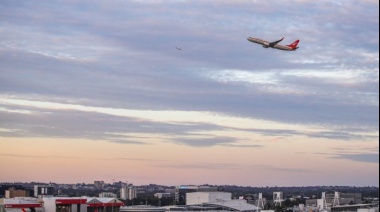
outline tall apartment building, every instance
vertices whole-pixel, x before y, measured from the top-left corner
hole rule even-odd
[[[94,188],[101,189],[104,187],[104,181],[94,181],[94,185],[96,187]]]
[[[120,189],[120,199],[125,200],[131,200],[137,197],[137,189],[135,187],[131,186],[127,187],[129,186],[125,186]]]

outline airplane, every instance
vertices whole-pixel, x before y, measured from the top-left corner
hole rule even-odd
[[[250,37],[246,39],[248,40],[248,41],[262,45],[265,48],[273,48],[286,51],[294,51],[299,48],[297,46],[299,42],[299,40],[294,41],[292,44],[286,45],[282,45],[278,44],[282,41],[283,41],[284,37],[279,40],[272,42],[270,42],[257,38]]]
[[[180,51],[182,51],[182,48],[180,48],[176,46],[176,49]]]

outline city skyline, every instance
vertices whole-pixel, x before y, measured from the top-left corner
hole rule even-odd
[[[93,182],[94,178],[106,181],[125,180],[141,185],[151,182],[164,185],[171,184],[208,184],[258,186],[295,186],[326,185],[379,186],[379,2],[374,0],[317,1],[299,0],[294,1],[218,0],[183,0],[71,1],[58,0],[37,2],[5,0],[0,2],[0,149],[0,181],[53,181],[67,183],[82,181],[88,183]],[[289,44],[299,39],[299,50],[287,52],[263,48],[248,41],[247,37],[258,37],[275,41],[285,36],[282,44]]]

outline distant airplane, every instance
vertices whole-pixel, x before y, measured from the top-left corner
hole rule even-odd
[[[180,51],[182,51],[182,48],[176,46],[176,49]]]
[[[265,48],[273,48],[281,50],[290,51],[294,51],[299,48],[297,46],[299,42],[299,40],[294,41],[292,44],[288,45],[281,45],[277,44],[280,43],[284,38],[284,37],[279,40],[272,42],[270,42],[257,38],[250,37],[246,39],[248,40],[248,41],[262,45]]]

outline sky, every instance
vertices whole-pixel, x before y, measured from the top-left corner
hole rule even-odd
[[[375,0],[166,0],[40,0],[0,0],[0,182],[23,182],[90,183],[100,180],[110,183],[120,181],[136,184],[190,185],[291,186],[321,186],[325,185],[362,186],[379,186],[379,1]],[[287,45],[299,39],[299,48],[295,51],[284,51],[268,48],[247,41],[248,36],[273,41],[285,37],[281,44]]]

